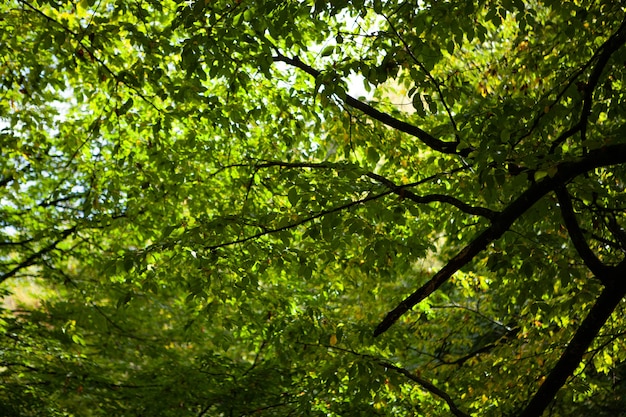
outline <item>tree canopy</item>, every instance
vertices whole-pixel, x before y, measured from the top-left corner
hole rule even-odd
[[[515,416],[626,415],[626,255],[626,8],[619,1],[489,0],[477,1],[287,0],[80,0],[7,0],[0,8],[0,227],[0,413],[4,416]]]

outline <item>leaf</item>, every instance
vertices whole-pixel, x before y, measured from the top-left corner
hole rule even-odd
[[[379,162],[380,157],[377,151],[374,147],[369,147],[367,150],[367,158],[368,162],[375,164]]]
[[[320,53],[320,56],[324,57],[332,55],[335,49],[335,46],[333,45],[328,45],[330,46],[326,46]]]
[[[534,173],[534,177],[535,181],[539,181],[548,176],[548,172],[545,170],[538,170]]]
[[[412,98],[412,104],[418,115],[422,116],[426,115],[423,102],[421,97],[420,94],[414,94]]]
[[[132,299],[134,295],[131,291],[125,293],[122,297],[117,300],[116,308],[118,309],[127,305]]]
[[[147,1],[7,2],[0,20],[0,119],[0,249],[2,354],[0,415],[110,415],[443,415],[539,415],[549,408],[552,415],[608,415],[624,408],[619,384],[626,355],[622,338],[626,323],[620,311],[625,288],[608,273],[623,262],[620,229],[626,222],[626,163],[623,47],[625,43],[622,2],[429,1],[412,8],[380,1]],[[554,190],[564,186],[572,202],[571,210],[555,197]],[[604,267],[587,268],[595,256]]]
[[[436,114],[437,112],[437,104],[435,100],[429,95],[425,95],[424,98],[424,99],[428,105],[429,109],[431,113]]]
[[[288,193],[288,198],[291,205],[295,207],[300,199],[301,198],[299,190],[295,188],[291,188]]]
[[[134,102],[132,98],[128,98],[118,110],[118,114],[121,115],[122,115],[128,112],[129,109],[133,106]]]

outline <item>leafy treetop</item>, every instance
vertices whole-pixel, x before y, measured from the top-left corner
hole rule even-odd
[[[0,139],[0,279],[5,302],[0,313],[0,414],[11,416],[190,415],[389,415],[524,416],[588,414],[615,416],[626,410],[624,324],[626,230],[626,117],[625,8],[619,2],[502,0],[441,2],[361,1],[143,1],[83,0],[78,2],[10,0],[0,7]]]

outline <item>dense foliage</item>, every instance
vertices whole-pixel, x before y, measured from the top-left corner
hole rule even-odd
[[[626,10],[620,1],[405,1],[140,0],[7,1],[0,8],[0,277],[3,300],[0,319],[0,414],[4,416],[439,416],[626,415],[626,327],[623,298],[626,293]]]

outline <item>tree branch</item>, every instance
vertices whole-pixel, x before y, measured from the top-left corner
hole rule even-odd
[[[469,415],[460,410],[451,397],[447,393],[428,381],[418,376],[406,369],[392,364],[384,360],[372,355],[357,352],[353,350],[335,346],[319,345],[323,347],[347,353],[373,361],[378,365],[393,370],[409,379],[427,391],[445,401],[453,414],[458,417],[470,417]]]
[[[501,336],[494,342],[488,343],[481,347],[476,349],[469,353],[451,361],[441,361],[446,365],[456,365],[460,367],[466,362],[471,359],[481,354],[489,352],[499,346],[504,342],[511,339],[519,333],[520,329],[519,327],[514,327],[509,329]]]
[[[419,196],[411,191],[406,189],[406,185],[397,185],[390,180],[377,174],[371,172],[366,174],[369,177],[381,183],[391,189],[397,194],[402,197],[410,200],[418,204],[425,204],[433,202],[441,202],[450,204],[456,207],[463,212],[473,215],[481,216],[493,221],[497,218],[498,213],[488,208],[477,206],[472,206],[459,200],[456,198],[448,195],[440,194],[431,194],[423,196]]]
[[[626,244],[624,248],[618,242],[608,239],[591,232],[587,229],[581,228],[581,232],[584,234],[589,234],[590,238],[596,240],[596,241],[614,249],[619,250],[623,252],[626,252]]]
[[[380,365],[393,370],[401,374],[417,384],[432,394],[435,395],[445,401],[449,408],[451,413],[458,417],[469,417],[469,415],[460,410],[451,397],[444,391],[440,389],[430,382],[416,375],[405,369],[383,361],[379,361]]]
[[[70,228],[62,231],[59,237],[51,243],[42,249],[32,254],[10,270],[4,274],[0,276],[0,283],[1,283],[14,276],[23,269],[33,265],[39,259],[56,248],[58,244],[65,240],[69,235],[73,233],[77,230],[77,225]]]
[[[417,58],[407,42],[400,34],[392,23],[388,16],[383,15],[389,26],[399,40],[403,45],[406,53],[410,56],[413,61],[426,75],[436,90],[440,100],[447,114],[458,141],[458,128],[453,116],[452,112],[446,101],[444,96],[441,90],[440,83],[433,77],[431,73]]]
[[[546,177],[542,180],[532,185],[516,199],[507,206],[492,222],[491,226],[486,229],[455,256],[425,284],[400,303],[397,307],[390,311],[373,332],[375,337],[385,332],[403,315],[435,291],[461,268],[471,262],[476,255],[486,248],[488,244],[498,239],[520,217],[541,198],[556,187],[561,186],[575,177],[598,167],[626,163],[626,143],[604,147],[590,152],[584,157],[576,161],[568,161],[557,165],[557,173],[552,177]]]
[[[614,214],[611,213],[608,217],[608,221],[607,226],[609,230],[613,235],[618,242],[618,246],[621,250],[626,251],[626,232],[619,224],[616,219]]]
[[[576,219],[571,200],[566,188],[564,184],[555,187],[555,192],[557,197],[564,222],[573,244],[579,255],[589,269],[597,278],[601,279],[610,267],[602,263],[596,256],[587,244],[582,232]]]
[[[553,154],[557,147],[559,146],[569,138],[573,136],[580,131],[582,127],[582,124],[579,120],[576,124],[564,132],[552,142],[551,146],[548,152],[549,154]]]
[[[0,182],[0,188],[3,188],[9,184],[10,182],[14,180],[14,178],[12,175],[8,175],[7,177],[1,179]]]
[[[473,150],[470,148],[465,148],[457,151],[458,142],[446,142],[436,138],[430,134],[416,126],[395,118],[388,114],[382,112],[363,102],[356,99],[350,95],[346,95],[344,102],[349,106],[357,109],[374,119],[390,127],[413,136],[417,138],[433,150],[447,154],[456,154],[462,156],[466,156]],[[302,62],[298,57],[292,58],[287,57],[278,52],[273,61],[286,63],[302,70],[316,79],[320,76],[321,72]]]
[[[345,210],[352,207],[383,197],[392,193],[392,191],[386,191],[384,192],[370,195],[362,199],[352,201],[348,203],[335,207],[331,209],[322,211],[297,221],[278,228],[264,230],[253,235],[234,240],[212,245],[206,246],[205,249],[210,250],[214,250],[220,248],[247,242],[268,235],[292,229],[327,215]]]
[[[626,18],[617,30],[598,50],[591,59],[574,77],[578,77],[589,65],[593,60],[598,59],[592,70],[588,80],[584,88],[583,105],[580,118],[578,122],[552,142],[549,152],[551,154],[567,139],[580,131],[583,142],[586,137],[586,129],[587,123],[591,110],[593,93],[599,81],[600,77],[612,54],[618,49],[626,43]],[[563,89],[559,97],[563,95],[566,89]]]
[[[483,207],[469,205],[452,196],[441,194],[432,194],[420,196],[406,188],[422,184],[436,178],[442,174],[436,174],[413,183],[397,185],[392,181],[383,176],[370,172],[363,174],[385,186],[400,197],[410,200],[418,204],[426,204],[434,202],[441,202],[450,204],[456,207],[463,212],[473,215],[484,217],[490,220],[494,220],[498,213],[490,209]],[[314,168],[345,169],[346,165],[335,164],[324,162],[320,163],[310,162],[295,162],[267,161],[255,166],[258,168],[276,167],[297,168]],[[453,169],[450,174],[463,170],[465,167]]]
[[[581,131],[581,137],[583,141],[586,139],[586,130],[589,114],[590,116],[593,97],[593,93],[597,85],[601,75],[609,60],[613,53],[617,51],[626,41],[626,18],[622,22],[617,32],[612,35],[601,47],[601,52],[584,89],[583,106],[580,117]]]
[[[597,277],[602,281],[610,282],[610,284],[604,287],[600,295],[583,321],[557,363],[548,375],[543,383],[524,410],[520,413],[519,417],[535,417],[540,416],[556,395],[559,390],[573,373],[583,359],[583,356],[603,326],[626,294],[626,282],[623,276],[626,272],[626,260],[617,267],[613,267],[611,273],[604,277]]]

